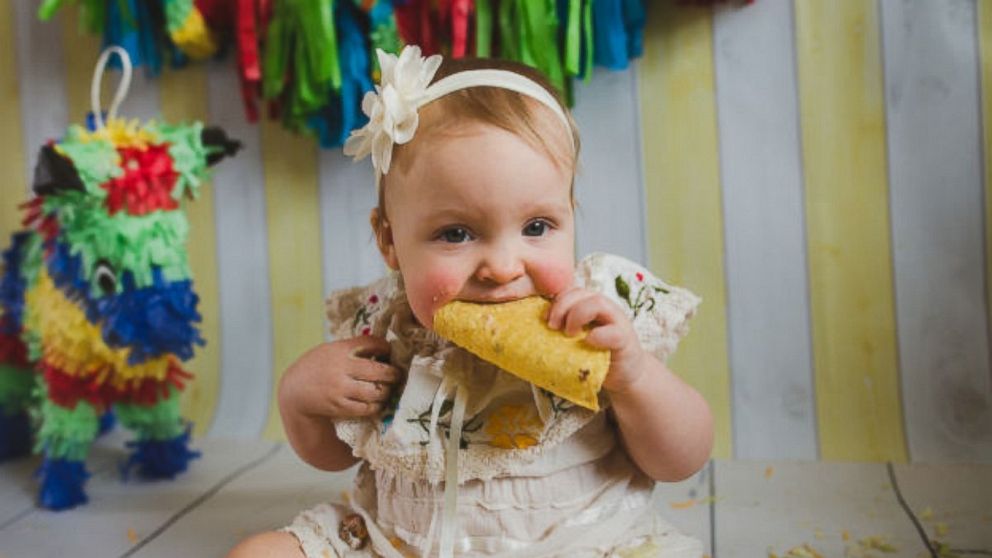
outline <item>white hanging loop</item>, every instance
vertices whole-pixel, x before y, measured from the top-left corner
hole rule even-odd
[[[103,129],[105,125],[101,111],[100,97],[102,80],[106,65],[112,54],[117,54],[121,61],[122,74],[108,112],[108,120],[116,118],[118,108],[126,96],[129,89],[132,76],[132,64],[130,58],[125,49],[115,45],[107,48],[102,52],[98,60],[91,83],[91,108],[97,130]]]

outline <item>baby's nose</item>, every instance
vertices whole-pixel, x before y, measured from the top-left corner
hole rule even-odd
[[[476,274],[479,280],[489,282],[500,284],[508,283],[522,276],[525,271],[525,267],[521,259],[514,254],[511,250],[503,249],[497,249],[489,253],[481,263]]]

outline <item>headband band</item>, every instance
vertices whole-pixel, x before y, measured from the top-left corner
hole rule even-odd
[[[362,99],[362,110],[369,118],[368,124],[358,130],[352,131],[344,146],[344,154],[359,160],[371,153],[377,188],[381,177],[389,172],[393,146],[411,141],[419,124],[419,108],[455,91],[472,87],[496,87],[511,90],[539,101],[555,113],[572,136],[570,122],[557,100],[543,87],[533,80],[515,72],[495,69],[470,70],[456,73],[430,84],[441,63],[441,55],[422,57],[419,46],[409,45],[403,48],[399,57],[377,49],[381,72],[380,83]]]

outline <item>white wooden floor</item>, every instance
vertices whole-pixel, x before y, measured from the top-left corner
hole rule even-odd
[[[992,465],[894,465],[895,486],[885,464],[716,461],[686,482],[658,486],[656,504],[673,524],[704,541],[710,556],[723,558],[808,557],[931,557],[911,515],[900,506],[896,486],[927,537],[941,540],[963,557],[992,555]],[[351,474],[319,473],[300,462],[286,444],[205,439],[195,445],[204,452],[188,473],[173,482],[122,482],[117,465],[123,457],[124,434],[116,433],[101,439],[88,464],[93,475],[87,488],[91,501],[85,508],[59,513],[38,510],[33,505],[35,457],[0,465],[0,558],[70,557],[127,557],[222,556],[234,543],[250,533],[283,526],[300,510],[329,498],[337,498],[349,486]]]

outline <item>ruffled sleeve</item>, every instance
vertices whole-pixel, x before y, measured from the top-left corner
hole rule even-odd
[[[604,294],[619,304],[631,319],[643,348],[664,362],[676,349],[679,342],[689,331],[688,321],[695,313],[701,299],[689,290],[667,284],[640,265],[619,256],[601,253],[594,253],[584,258],[577,266],[576,279],[580,286]]]
[[[398,274],[393,272],[368,285],[335,291],[326,299],[325,306],[331,335],[336,339],[345,339],[363,335],[384,336],[398,304],[402,304],[402,287]]]

